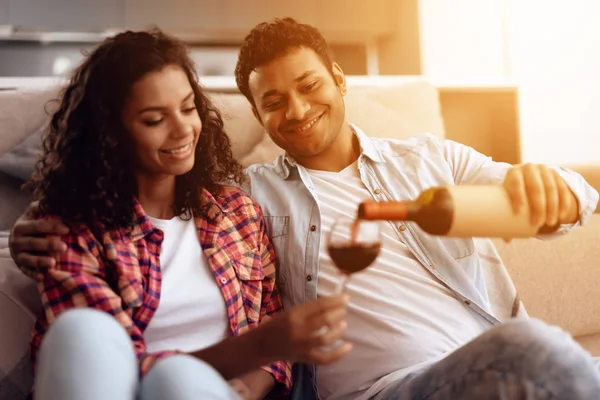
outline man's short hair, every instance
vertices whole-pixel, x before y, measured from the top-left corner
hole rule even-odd
[[[255,106],[249,87],[249,76],[252,71],[297,48],[305,48],[312,49],[332,74],[332,57],[328,44],[317,28],[307,24],[300,23],[293,19],[288,17],[261,23],[255,26],[245,38],[239,53],[235,73],[236,81],[238,88],[251,104]]]

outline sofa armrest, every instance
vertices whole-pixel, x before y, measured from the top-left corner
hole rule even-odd
[[[33,369],[29,354],[29,340],[36,317],[42,310],[40,297],[37,291],[35,282],[24,275],[17,269],[12,260],[0,257],[0,321],[2,321],[2,328],[0,332],[0,389],[0,397],[14,399],[25,399],[33,383]]]
[[[598,263],[600,256],[600,248],[597,244],[600,236],[600,215],[594,214],[584,226],[556,239],[547,241],[532,239],[516,239],[507,244],[501,240],[494,240],[494,244],[506,266],[522,301],[529,315],[561,327],[576,336],[592,335],[600,332],[600,292],[597,287],[600,280],[600,267]]]

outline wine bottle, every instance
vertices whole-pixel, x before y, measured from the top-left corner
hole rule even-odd
[[[413,221],[428,234],[455,237],[522,238],[551,233],[558,229],[558,225],[538,227],[530,222],[529,206],[525,204],[520,213],[516,214],[512,208],[509,196],[505,189],[498,185],[456,185],[430,188],[424,191],[413,201],[389,201],[385,202],[367,201],[360,204],[358,210],[357,218],[367,220]]]

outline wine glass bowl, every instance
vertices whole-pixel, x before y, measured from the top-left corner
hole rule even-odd
[[[372,264],[379,255],[381,246],[381,240],[379,222],[347,218],[343,218],[335,221],[333,226],[327,237],[327,250],[334,264],[340,271],[343,275],[343,279],[337,291],[339,293],[344,291],[351,274],[364,270]]]

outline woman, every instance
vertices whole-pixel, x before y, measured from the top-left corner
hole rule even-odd
[[[68,249],[58,256],[57,267],[36,274],[45,312],[36,323],[30,344],[36,369],[36,399],[206,399],[254,398],[287,393],[291,387],[290,365],[283,361],[331,362],[351,350],[348,344],[326,350],[325,346],[341,337],[346,298],[335,297],[300,306],[282,313],[281,301],[275,285],[274,250],[265,232],[265,225],[260,207],[245,192],[221,182],[243,183],[243,170],[235,160],[219,114],[199,86],[186,46],[158,31],[122,33],[101,43],[75,71],[63,92],[44,141],[44,151],[30,184],[39,203],[38,218],[58,217],[70,227],[63,239]]]

